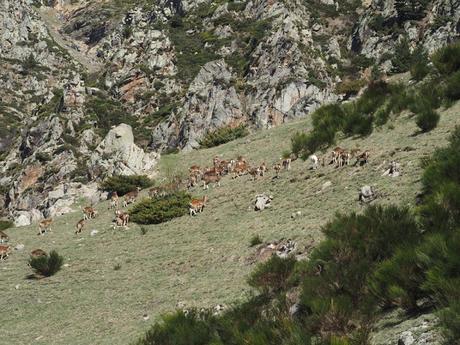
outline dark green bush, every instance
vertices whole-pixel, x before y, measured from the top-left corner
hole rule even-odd
[[[325,226],[323,230],[327,238],[312,253],[304,274],[303,283],[302,302],[310,312],[313,330],[319,327],[332,334],[339,332],[348,332],[349,320],[361,317],[368,318],[376,308],[373,302],[373,296],[369,294],[367,280],[379,263],[391,257],[397,249],[416,242],[420,235],[415,219],[408,210],[392,206],[386,207],[372,206],[367,208],[363,214],[337,215],[334,220]]]
[[[431,58],[433,63],[439,72],[445,75],[449,75],[456,72],[460,69],[460,43],[455,43],[446,46],[438,50]]]
[[[253,287],[264,293],[272,292],[273,293],[286,288],[289,276],[290,276],[294,268],[296,262],[295,258],[289,257],[285,259],[274,254],[267,262],[259,265],[251,274],[248,280],[248,284]]]
[[[0,220],[0,231],[5,230],[14,226],[14,223],[12,221]]]
[[[458,168],[460,161],[460,152],[457,147],[460,147],[460,127],[457,126],[450,137],[450,144],[447,148],[438,149],[429,162],[429,163],[425,168],[422,179],[424,193],[429,194],[435,194],[435,191],[439,190],[444,184],[452,182],[456,184],[460,184],[460,172]]]
[[[424,277],[423,272],[418,265],[417,258],[417,254],[414,247],[409,247],[397,251],[393,257],[381,263],[376,270],[370,280],[369,284],[372,292],[377,296],[384,306],[391,306],[395,305],[410,310],[416,309],[416,302],[422,295],[421,286]]]
[[[416,117],[416,122],[417,126],[421,129],[422,132],[428,132],[435,128],[439,122],[440,116],[437,112],[431,109],[427,109],[429,110],[424,110],[417,114]]]
[[[263,243],[263,242],[260,236],[259,235],[255,235],[251,238],[250,243],[250,247],[256,246],[257,245]]]
[[[395,51],[392,60],[391,58],[392,66],[392,73],[400,73],[408,71],[410,67],[412,60],[411,51],[410,53],[409,44],[407,38],[403,38],[395,47]]]
[[[29,263],[32,268],[36,273],[46,277],[50,277],[56,273],[61,269],[64,259],[63,257],[58,254],[54,249],[49,255],[31,258],[29,261]]]
[[[249,133],[245,125],[241,125],[237,127],[223,127],[216,130],[212,132],[207,133],[204,137],[200,142],[200,146],[204,148],[208,148],[217,146],[234,140],[248,135]]]
[[[356,104],[352,103],[344,107],[346,115],[344,119],[343,129],[343,133],[348,136],[356,135],[365,136],[371,134],[373,127],[373,116],[359,111]]]
[[[35,157],[38,161],[43,163],[46,162],[50,161],[52,159],[50,155],[47,153],[41,152],[37,152],[35,156]]]
[[[443,95],[443,91],[441,87],[439,87],[438,82],[434,80],[435,81],[430,81],[425,83],[418,88],[415,94],[413,101],[423,102],[432,109],[436,109],[440,107],[442,102]]]
[[[109,96],[96,95],[98,96],[93,96],[88,99],[85,104],[87,114],[93,119],[97,121],[98,128],[100,128],[103,136],[109,131],[111,127],[124,123],[131,125],[135,129],[136,119],[124,109],[121,103],[108,97]]]
[[[459,71],[450,76],[446,81],[445,94],[446,98],[452,101],[460,99],[460,71]]]
[[[303,137],[299,136],[296,140],[296,145],[303,142],[304,146],[303,151],[305,157],[314,152],[318,149],[326,147],[334,143],[335,142],[336,132],[342,128],[345,114],[339,104],[330,104],[318,108],[312,115],[313,131],[309,133],[307,137]],[[300,147],[296,146],[295,150],[298,151]]]
[[[153,199],[145,199],[135,205],[130,209],[129,213],[132,221],[141,224],[157,224],[168,221],[174,218],[183,216],[187,214],[191,199],[190,195],[184,192],[175,192],[175,193],[165,196]]]
[[[304,150],[308,150],[309,151],[308,147],[308,143],[309,137],[307,133],[296,132],[294,135],[291,139],[291,151],[297,156],[303,156],[304,154]]]
[[[428,55],[424,50],[422,46],[418,46],[414,51],[411,57],[412,63],[411,61],[410,71],[411,75],[414,79],[418,81],[423,80],[427,76],[430,71]]]
[[[446,343],[458,345],[460,337],[460,295],[455,298],[447,300],[447,307],[440,310],[439,315],[444,332],[445,333]],[[458,282],[455,283],[458,284]]]
[[[162,316],[162,323],[156,323],[146,334],[143,339],[139,340],[137,344],[140,345],[155,345],[159,344],[164,345],[190,345],[219,344],[218,342],[211,342],[216,339],[211,329],[212,321],[212,316],[204,313],[199,313],[195,310],[191,310],[186,315],[183,311],[179,311],[171,315]]]
[[[144,175],[134,175],[126,176],[123,175],[119,176],[113,176],[108,178],[103,181],[101,185],[101,189],[105,191],[110,192],[116,191],[119,196],[121,196],[129,192],[137,190],[138,187],[142,189],[148,188],[154,184],[154,183],[151,179]]]

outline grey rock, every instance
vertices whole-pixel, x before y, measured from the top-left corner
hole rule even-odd
[[[438,318],[433,314],[424,314],[413,317],[408,317],[401,309],[397,309],[384,315],[375,325],[370,335],[370,345],[440,345],[444,344],[444,340],[440,330]]]
[[[106,136],[104,140],[100,143],[91,157],[90,165],[93,167],[98,167],[102,169],[102,173],[107,176],[116,175],[147,175],[152,177],[156,175],[155,167],[159,158],[159,154],[155,153],[146,153],[134,143],[134,138],[131,126],[125,124],[121,124],[116,127],[112,128]]]
[[[271,207],[271,202],[273,199],[273,197],[265,194],[261,194],[256,196],[255,205],[254,209],[256,210],[254,211],[260,211],[265,209],[266,208]]]

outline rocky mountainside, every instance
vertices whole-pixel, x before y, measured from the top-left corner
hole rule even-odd
[[[0,90],[0,209],[4,216],[12,217],[18,225],[25,225],[40,218],[65,213],[82,190],[98,199],[96,181],[112,174],[153,174],[160,153],[167,150],[198,148],[204,135],[218,128],[245,125],[254,130],[276,126],[294,118],[306,116],[323,103],[345,100],[360,92],[374,67],[384,73],[400,72],[400,57],[422,47],[428,53],[459,37],[460,2],[442,0],[381,1],[325,0],[194,0],[119,1],[85,0],[5,0],[0,3],[0,75],[4,85]]]

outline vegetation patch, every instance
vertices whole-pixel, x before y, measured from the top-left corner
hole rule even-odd
[[[223,127],[216,130],[205,135],[203,139],[200,142],[200,146],[203,148],[208,148],[220,145],[234,140],[240,138],[247,136],[249,132],[245,125],[241,125],[237,127]]]
[[[14,223],[12,221],[4,220],[0,220],[0,231],[5,230],[14,226]]]
[[[88,99],[85,104],[86,109],[89,119],[97,121],[97,126],[101,133],[99,133],[102,137],[106,135],[112,126],[116,126],[122,123],[129,124],[135,129],[136,127],[136,119],[124,109],[121,103],[108,97],[97,95]]]
[[[64,258],[58,254],[54,249],[50,254],[37,257],[34,257],[29,260],[29,264],[35,273],[45,277],[49,277],[53,275],[58,272],[61,268],[64,260]]]
[[[131,220],[139,224],[157,224],[165,222],[177,217],[180,217],[188,214],[189,204],[191,200],[191,196],[184,192],[177,192],[158,198],[145,199],[138,203],[129,211]]]
[[[118,176],[113,176],[106,179],[102,182],[101,187],[104,191],[111,192],[117,192],[118,195],[121,196],[129,192],[137,190],[137,188],[144,189],[150,187],[155,183],[151,179],[144,175],[130,175],[128,176],[122,175]]]
[[[417,126],[421,129],[422,132],[426,132],[430,131],[436,127],[439,121],[440,117],[440,116],[435,110],[429,109],[427,109],[422,111],[416,115],[416,122]]]

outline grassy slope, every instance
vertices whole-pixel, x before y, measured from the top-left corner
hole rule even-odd
[[[460,102],[443,113],[438,128],[430,133],[413,136],[416,131],[415,121],[404,114],[393,122],[394,130],[386,126],[364,139],[346,139],[338,143],[341,147],[371,149],[371,163],[365,167],[336,169],[329,166],[315,172],[308,170],[308,162],[294,161],[292,171],[283,173],[280,179],[272,180],[273,173],[258,181],[252,183],[247,176],[235,180],[225,177],[221,188],[208,190],[210,201],[204,213],[193,218],[185,217],[160,225],[148,226],[148,234],[142,235],[137,225],[131,225],[129,230],[112,230],[110,226],[112,214],[108,212],[106,202],[96,206],[101,215],[88,226],[83,234],[78,236],[73,234],[75,224],[82,216],[77,212],[58,218],[51,234],[39,238],[36,226],[8,230],[13,245],[24,242],[26,250],[14,252],[6,262],[0,263],[0,289],[2,293],[2,312],[0,318],[3,336],[0,340],[0,344],[128,344],[143,333],[160,313],[173,309],[179,300],[190,306],[212,306],[218,303],[230,303],[244,297],[247,287],[244,279],[254,267],[246,263],[246,259],[253,251],[248,245],[250,238],[257,233],[265,240],[274,240],[289,236],[302,244],[321,239],[320,227],[337,211],[361,210],[357,200],[357,189],[364,184],[375,184],[386,196],[378,201],[413,205],[415,196],[420,188],[420,174],[419,159],[431,153],[436,147],[445,146],[449,132],[459,123]],[[290,145],[290,137],[297,129],[309,127],[309,120],[301,120],[272,130],[261,132],[216,148],[163,157],[160,166],[161,175],[165,176],[175,171],[186,171],[191,164],[210,165],[212,157],[217,154],[227,158],[243,154],[258,165],[263,160],[272,165]],[[46,250],[57,249],[65,258],[66,267],[54,277],[36,281],[24,279],[30,271],[26,264],[29,252],[37,247]],[[257,213],[252,210],[254,194],[268,192],[274,196],[273,208]],[[393,159],[402,164],[403,176],[397,178],[381,177],[384,168],[377,169],[382,163]],[[290,218],[291,212],[301,210],[302,216],[294,220]],[[332,181],[332,187],[320,192],[325,181]],[[197,196],[203,195],[203,190],[198,188],[192,193]],[[91,238],[89,232],[95,228],[100,232]],[[143,321],[143,314],[151,316],[149,321]],[[120,270],[113,270],[116,264],[121,264]]]

